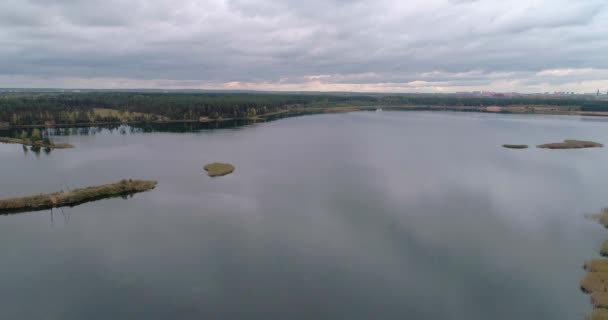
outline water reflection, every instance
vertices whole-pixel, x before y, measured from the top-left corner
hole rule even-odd
[[[90,125],[70,127],[53,127],[44,129],[45,134],[49,136],[92,136],[102,132],[119,134],[124,135],[138,133],[164,132],[171,133],[191,133],[206,130],[238,128],[262,122],[268,122],[295,116],[311,115],[313,113],[305,112],[300,112],[291,114],[280,114],[264,117],[266,118],[255,120],[243,120],[243,119],[208,122],[185,122],[146,123],[126,125],[122,124],[107,124],[95,126]],[[34,129],[32,128],[9,128],[11,129],[0,130],[0,136],[11,137],[20,137],[23,131],[31,135]]]
[[[34,145],[30,147],[30,150],[38,157],[40,156],[41,148],[40,146]]]
[[[123,125],[104,125],[98,126],[76,127],[45,128],[45,133],[49,136],[93,136],[102,132],[126,135],[124,134],[159,132],[182,133],[189,133],[204,130],[208,130],[230,128],[238,128],[257,123],[256,121],[238,120],[231,120],[229,121],[203,123],[197,122],[145,124]],[[0,131],[0,136],[13,137],[19,137],[24,130],[29,136],[33,129],[10,129],[8,130]]]
[[[74,131],[77,148],[67,151],[56,150],[40,162],[7,148],[0,153],[0,160],[12,166],[0,166],[3,197],[49,191],[63,178],[72,188],[129,176],[158,178],[158,190],[128,200],[112,199],[80,205],[69,219],[69,227],[50,229],[47,217],[35,214],[12,215],[0,218],[0,249],[3,253],[0,280],[0,319],[56,319],[336,319],[563,320],[580,319],[589,309],[588,298],[577,288],[582,272],[580,263],[593,254],[594,245],[605,239],[605,233],[579,215],[605,204],[607,149],[556,152],[533,148],[517,154],[499,146],[507,141],[524,141],[532,145],[563,138],[597,139],[606,133],[605,123],[580,121],[576,118],[439,113],[384,113],[360,113],[295,118],[233,130],[220,130],[198,135],[199,124],[181,124],[169,130],[185,134],[164,134],[145,127],[97,127]],[[206,178],[201,165],[218,160],[236,164],[238,171],[222,179]],[[52,212],[55,225],[64,220],[56,211]]]
[[[47,147],[35,146],[37,145],[30,146],[22,145],[22,150],[25,156],[27,157],[29,152],[31,151],[37,158],[39,158],[41,154],[41,150],[46,156],[50,155],[53,150],[52,148]]]

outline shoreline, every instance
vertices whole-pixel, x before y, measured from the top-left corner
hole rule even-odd
[[[444,111],[467,112],[499,114],[545,115],[583,116],[596,117],[608,117],[608,112],[596,111],[582,111],[560,110],[556,108],[549,109],[541,108],[537,111],[524,110],[522,107],[505,107],[497,111],[488,110],[487,107],[445,106],[389,105],[387,106],[381,105],[375,106],[351,106],[329,107],[300,107],[293,109],[287,109],[253,117],[241,118],[219,118],[215,119],[205,118],[194,120],[183,120],[127,121],[123,120],[119,121],[91,122],[67,123],[58,123],[50,125],[44,123],[23,125],[7,125],[0,127],[0,130],[22,129],[35,128],[51,128],[84,127],[111,125],[132,125],[151,124],[153,125],[189,123],[217,123],[231,121],[246,121],[261,122],[272,121],[274,117],[280,116],[287,117],[293,117],[310,114],[339,113],[344,113],[360,111],[373,111],[377,109],[383,109],[389,111]]]
[[[0,137],[0,143],[11,144],[20,144],[24,146],[29,146],[42,148],[57,149],[67,149],[74,148],[74,146],[66,143],[54,144],[53,143],[49,144],[42,143],[41,141],[34,141],[26,140],[18,138]]]

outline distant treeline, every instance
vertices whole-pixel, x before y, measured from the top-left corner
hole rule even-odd
[[[195,120],[205,117],[212,119],[225,118],[243,119],[269,114],[293,108],[351,106],[379,106],[402,105],[433,106],[487,106],[536,105],[570,107],[576,107],[583,111],[608,111],[608,102],[585,98],[509,97],[500,97],[492,98],[455,95],[432,95],[414,94],[406,95],[358,94],[289,94],[267,93],[189,93],[85,92],[77,93],[24,92],[20,93],[0,93],[0,124],[21,125],[33,125],[51,121],[58,123],[118,122],[126,118],[130,121]],[[114,112],[99,112],[105,110],[114,110]]]

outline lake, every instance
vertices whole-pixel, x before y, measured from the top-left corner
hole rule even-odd
[[[115,198],[64,209],[0,216],[0,319],[464,319],[469,320],[580,319],[591,310],[589,299],[578,290],[584,260],[595,257],[602,241],[608,238],[608,231],[583,217],[608,205],[608,149],[573,150],[503,149],[503,143],[536,145],[570,138],[605,142],[608,123],[600,118],[436,112],[383,112],[313,115],[223,129],[188,127],[161,131],[133,128],[64,130],[54,140],[73,144],[75,149],[36,154],[17,145],[0,144],[0,198],[45,193],[136,178],[159,180],[157,189],[125,199]],[[233,163],[237,171],[225,177],[209,178],[202,165],[216,161]]]

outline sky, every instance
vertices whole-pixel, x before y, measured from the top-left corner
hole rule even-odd
[[[287,0],[279,1],[255,0],[1,0],[0,7],[0,87],[133,89],[137,88],[298,91],[417,92],[495,91],[500,92],[543,92],[564,91],[582,93],[608,90],[608,0]]]

